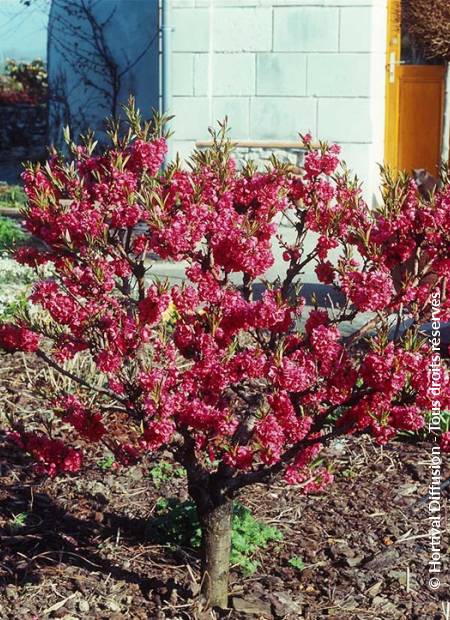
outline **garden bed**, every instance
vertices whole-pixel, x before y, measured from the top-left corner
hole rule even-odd
[[[0,572],[3,586],[0,595],[0,619],[40,618],[135,619],[279,618],[301,620],[375,620],[444,620],[444,586],[435,594],[428,589],[429,540],[426,503],[417,504],[426,495],[430,472],[424,463],[430,455],[427,443],[396,442],[382,450],[365,437],[342,439],[329,448],[334,454],[336,482],[319,496],[301,497],[298,488],[276,484],[269,489],[262,484],[246,490],[241,500],[259,521],[276,528],[283,534],[283,541],[273,541],[253,558],[260,563],[256,573],[245,576],[239,568],[232,571],[231,596],[232,609],[215,616],[193,601],[199,587],[197,553],[192,549],[150,540],[149,525],[161,498],[188,499],[184,478],[178,476],[168,454],[143,466],[115,471],[101,450],[91,453],[85,476],[76,478],[44,479],[36,477],[29,461],[1,440]],[[14,399],[14,407],[29,417],[33,406],[20,354],[5,362],[0,372],[2,409]],[[442,552],[448,548],[448,537],[443,536]]]

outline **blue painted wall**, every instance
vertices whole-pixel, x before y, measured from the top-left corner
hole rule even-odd
[[[148,116],[152,107],[158,108],[159,88],[159,17],[157,0],[53,0],[50,10],[48,36],[48,65],[50,89],[52,96],[49,108],[50,142],[62,146],[62,127],[70,124],[74,137],[92,127],[102,139],[105,117],[120,114],[122,104],[126,102],[130,94],[135,96],[139,108]]]

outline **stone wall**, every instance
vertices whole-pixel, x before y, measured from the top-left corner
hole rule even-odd
[[[173,46],[173,128],[175,132],[173,148],[184,155],[190,152],[195,141],[207,139],[207,127],[227,115],[233,140],[271,140],[292,141],[298,139],[298,132],[305,133],[309,130],[316,138],[338,142],[342,145],[344,158],[366,183],[366,196],[371,197],[378,175],[377,163],[383,159],[384,129],[384,88],[386,0],[172,0]]]
[[[39,159],[45,155],[47,139],[47,105],[13,104],[15,105],[0,105],[0,181],[5,181],[9,183],[17,183],[22,169],[22,161],[33,160]]]
[[[300,142],[255,141],[239,141],[233,143],[234,149],[233,154],[239,166],[241,167],[250,161],[254,162],[259,169],[263,169],[273,154],[281,163],[289,163],[298,168],[302,168],[304,160],[305,150],[304,146]],[[208,141],[196,141],[196,147],[201,150],[212,146],[212,142]]]
[[[47,125],[47,108],[45,104],[38,105],[22,104],[16,104],[12,105],[0,105],[0,152],[15,148],[34,148],[39,147],[45,144]]]

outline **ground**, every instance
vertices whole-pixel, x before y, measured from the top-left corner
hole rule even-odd
[[[382,449],[363,436],[340,440],[328,449],[327,458],[335,464],[336,481],[322,495],[303,497],[297,487],[288,487],[280,482],[269,487],[260,485],[247,489],[239,500],[261,521],[279,528],[284,540],[271,543],[255,557],[261,562],[256,573],[246,576],[237,568],[231,570],[230,611],[206,612],[195,597],[199,588],[199,561],[193,549],[156,544],[149,537],[149,525],[160,497],[187,498],[185,479],[170,472],[154,477],[155,463],[116,471],[104,465],[101,451],[92,454],[84,476],[46,479],[35,476],[30,462],[2,439],[0,447],[0,620],[29,620],[45,618],[86,619],[228,619],[350,620],[449,620],[448,574],[443,569],[441,588],[435,593],[428,588],[430,549],[426,495],[430,480],[429,461],[430,447],[426,442],[413,443],[406,438]],[[26,378],[20,371],[21,355],[3,359],[0,374],[0,398],[5,408],[13,389],[26,412]],[[447,489],[443,495],[442,553],[448,554]],[[162,454],[159,462],[170,463],[170,455]],[[26,521],[21,527],[20,516],[26,512]],[[444,466],[443,477],[448,477],[450,471]]]

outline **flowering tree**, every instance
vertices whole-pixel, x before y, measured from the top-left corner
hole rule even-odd
[[[450,314],[447,290],[450,261],[450,186],[447,182],[428,200],[419,195],[413,180],[385,178],[382,206],[370,212],[362,198],[360,187],[339,164],[338,146],[313,147],[310,136],[303,136],[308,150],[303,177],[276,161],[266,172],[256,172],[250,165],[238,173],[223,128],[215,134],[212,149],[194,154],[190,170],[182,170],[177,162],[161,169],[167,147],[158,122],[142,126],[138,113],[130,106],[128,135],[120,139],[117,127],[111,128],[111,148],[95,155],[91,137],[81,146],[71,145],[71,162],[56,155],[43,167],[32,166],[23,174],[28,200],[25,214],[28,230],[45,243],[45,248],[25,247],[16,252],[17,260],[38,270],[42,264],[51,264],[55,275],[38,281],[31,295],[32,307],[18,314],[16,322],[0,325],[0,344],[7,352],[28,351],[71,380],[70,393],[51,385],[39,386],[54,413],[54,420],[43,418],[37,431],[25,428],[20,419],[11,418],[10,439],[37,461],[38,471],[51,475],[80,472],[84,451],[88,443],[103,443],[124,467],[171,445],[176,459],[186,468],[189,492],[195,503],[203,532],[202,553],[203,591],[211,605],[226,606],[232,500],[244,486],[282,476],[305,493],[321,490],[332,480],[332,472],[316,458],[325,443],[338,435],[369,431],[383,444],[401,431],[424,427],[424,413],[437,406],[428,388],[430,364],[434,364],[440,384],[440,407],[446,407],[449,397],[449,374],[419,330],[438,307],[440,321]],[[339,307],[313,308],[307,316],[301,291],[302,272],[312,262],[319,280],[341,291],[345,300]],[[186,265],[186,283],[176,285],[151,279],[151,255]],[[273,264],[276,244],[283,248],[284,276],[271,284],[263,276]],[[93,383],[72,359],[93,359],[99,378]],[[367,318],[361,328],[344,338],[339,328],[362,315]],[[277,225],[281,214],[290,221],[295,239],[284,240]],[[331,248],[340,248],[340,259],[334,265],[328,257]],[[253,298],[257,280],[265,284],[261,298]],[[308,251],[304,246],[307,235],[316,239]],[[306,320],[302,331],[298,327],[303,313]],[[74,433],[76,448],[67,442]]]

